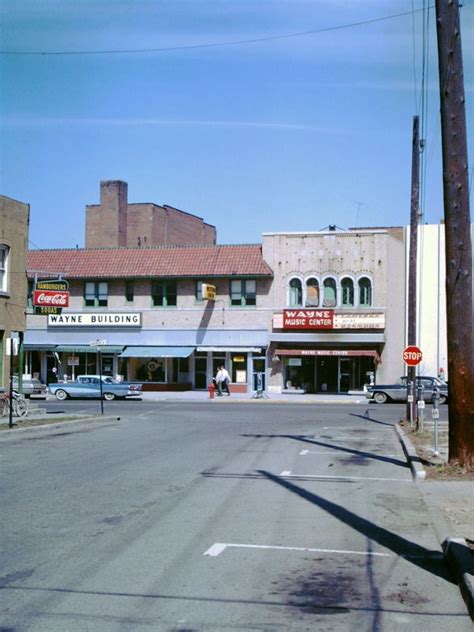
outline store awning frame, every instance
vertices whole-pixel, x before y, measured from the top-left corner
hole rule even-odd
[[[188,358],[193,352],[196,347],[181,347],[159,346],[127,346],[125,350],[119,356],[123,358],[131,357],[140,358]]]
[[[125,346],[109,345],[102,345],[99,347],[91,345],[57,345],[54,350],[57,352],[76,353],[96,353],[99,349],[101,353],[121,353]]]
[[[226,346],[218,347],[220,346],[198,346],[196,349],[197,352],[210,352],[217,353],[221,352],[240,353],[262,353],[262,347],[248,347]]]
[[[376,350],[346,349],[287,349],[277,348],[274,352],[274,356],[293,356],[318,357],[322,356],[345,357],[367,356],[374,357],[379,363],[380,359],[380,355]]]

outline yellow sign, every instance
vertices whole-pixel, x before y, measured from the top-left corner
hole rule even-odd
[[[203,283],[202,286],[202,295],[203,299],[211,300],[215,300],[216,296],[216,286],[208,284]]]
[[[240,363],[245,362],[245,356],[235,356],[232,358],[233,362]]]

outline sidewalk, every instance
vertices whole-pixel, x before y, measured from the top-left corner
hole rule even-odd
[[[412,472],[413,477],[417,484],[440,544],[467,605],[472,618],[474,619],[474,476],[453,474],[447,466],[448,460],[448,422],[438,422],[438,454],[435,454],[434,423],[430,420],[425,422],[424,433],[411,432],[409,428],[405,428],[397,423],[396,429]]]
[[[209,392],[207,391],[146,391],[141,394],[144,401],[177,401],[212,402],[218,404],[234,402],[247,402],[308,404],[317,402],[322,403],[357,404],[369,404],[364,392],[352,391],[346,394],[305,394],[297,393],[293,394],[287,393],[264,393],[262,397],[257,398],[255,393],[232,393],[231,396],[224,395],[219,397],[216,391],[212,401]]]

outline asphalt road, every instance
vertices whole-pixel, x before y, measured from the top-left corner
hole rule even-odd
[[[0,439],[2,525],[1,632],[157,631],[184,632],[390,630],[472,630],[471,619],[441,557],[437,539],[392,427],[400,409],[396,406],[373,407],[367,420],[362,406],[228,404],[149,402],[106,403],[107,414],[116,411],[121,421],[76,422],[59,428],[9,433]],[[101,407],[99,402],[76,402],[80,406]]]

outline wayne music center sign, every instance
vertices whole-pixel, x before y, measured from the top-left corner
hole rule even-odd
[[[351,312],[337,313],[332,309],[288,309],[283,311],[283,314],[275,314],[273,320],[273,329],[298,330],[345,329],[383,329],[385,326],[385,316],[383,312],[357,313]]]
[[[61,314],[62,308],[69,306],[69,283],[61,279],[36,281],[33,292],[33,305],[35,309],[35,313],[44,315],[53,314]]]

